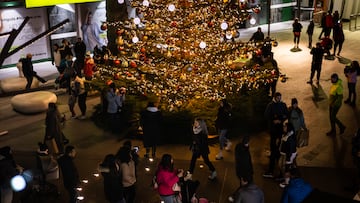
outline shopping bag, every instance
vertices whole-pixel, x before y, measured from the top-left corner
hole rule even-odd
[[[309,140],[309,130],[307,129],[302,128],[298,131],[297,136],[297,147],[301,148],[302,147],[308,146]]]

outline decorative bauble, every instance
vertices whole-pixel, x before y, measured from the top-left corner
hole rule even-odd
[[[124,47],[122,46],[118,46],[118,50],[121,51],[125,50],[124,49]]]
[[[136,62],[132,60],[130,63],[130,67],[134,68],[138,67],[137,66]]]
[[[140,51],[141,53],[145,53],[146,51],[147,50],[143,47],[141,47]]]
[[[107,80],[106,83],[106,85],[109,85],[113,83],[113,81],[111,80]]]
[[[257,14],[260,12],[260,9],[257,7],[253,9],[253,12]]]
[[[123,34],[124,30],[125,29],[120,29],[120,28],[116,30],[116,33],[118,36]]]
[[[262,51],[263,50],[260,49],[256,50],[256,54],[257,56],[261,56],[262,55]]]
[[[118,66],[119,65],[121,64],[121,61],[117,59],[115,60],[114,61],[114,65]]]
[[[129,64],[128,61],[124,59],[123,61],[122,59],[121,67],[126,68],[130,65]]]
[[[139,54],[137,53],[133,53],[132,56],[134,59],[139,59]]]
[[[272,44],[273,47],[277,47],[278,46],[278,42],[277,41],[273,41]]]
[[[120,74],[119,73],[115,73],[117,74],[114,74],[114,79],[117,80],[120,78]]]
[[[148,36],[144,35],[142,39],[142,41],[144,41],[148,40]]]
[[[246,7],[246,3],[242,2],[241,2],[239,6],[241,10],[242,9],[245,9]]]
[[[123,36],[118,36],[116,40],[116,44],[120,46],[124,45],[124,41],[122,37]]]
[[[211,21],[209,22],[208,23],[208,27],[213,27],[214,25],[215,24]]]
[[[102,22],[101,26],[100,27],[102,31],[108,30],[107,29],[107,23],[106,22]]]
[[[176,21],[172,21],[171,23],[171,27],[177,27],[177,22]]]

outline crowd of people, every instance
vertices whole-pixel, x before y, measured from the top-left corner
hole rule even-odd
[[[281,92],[274,92],[272,101],[268,104],[264,115],[268,122],[268,127],[270,138],[270,152],[268,170],[263,174],[263,178],[274,178],[279,181],[279,186],[284,189],[281,199],[282,203],[292,203],[303,202],[315,189],[300,176],[299,169],[296,163],[298,134],[303,129],[307,129],[303,111],[299,106],[297,98],[292,98],[289,107],[282,99]],[[188,170],[175,168],[173,156],[167,153],[162,155],[154,179],[159,197],[164,203],[185,202],[190,200],[179,200],[181,189],[179,189],[181,182],[192,180],[197,159],[201,157],[210,170],[208,178],[211,181],[217,178],[217,171],[209,158],[208,130],[205,120],[195,117],[192,127],[192,141],[190,145],[191,156]],[[60,75],[58,79],[59,84],[64,82],[69,94],[68,106],[73,118],[77,117],[74,107],[77,102],[81,111],[80,119],[86,119],[86,100],[87,94],[85,86],[86,81],[92,79],[95,63],[82,41],[79,37],[74,48],[76,58],[74,62],[72,51],[67,40],[63,40],[63,46],[54,45],[54,64],[58,69]],[[128,140],[120,148],[116,154],[107,154],[99,167],[103,179],[105,199],[111,202],[129,203],[134,202],[136,195],[137,171],[137,165],[140,160],[136,150]],[[45,153],[56,159],[62,174],[63,184],[69,195],[70,202],[76,202],[77,193],[76,189],[80,183],[80,177],[76,166],[73,160],[76,155],[75,147],[68,144],[69,141],[62,132],[64,118],[59,112],[55,103],[50,103],[45,119],[46,129],[43,143],[46,147]],[[242,202],[261,203],[265,202],[263,190],[254,183],[254,172],[250,150],[250,141],[248,136],[244,136],[243,140],[236,145],[234,150],[236,175],[239,181],[239,187],[227,198],[231,202]],[[311,21],[307,30],[312,57],[311,74],[308,83],[312,84],[316,72],[317,83],[319,84],[322,61],[326,51],[330,56],[330,49],[325,42],[333,29],[334,48],[333,55],[338,51],[337,55],[340,55],[344,38],[341,21],[336,13],[324,15],[322,23],[324,35],[321,42],[316,43],[316,47],[312,47],[312,37],[315,25]],[[143,144],[145,148],[145,158],[156,158],[156,150],[163,120],[162,112],[159,110],[156,102],[149,102],[146,108],[141,113],[140,123],[144,133],[143,138]],[[338,74],[334,73],[331,77],[331,86],[329,94],[329,111],[330,131],[325,134],[334,137],[337,133],[336,124],[341,135],[345,132],[346,126],[336,117],[343,102],[343,86]],[[216,160],[223,160],[223,150],[231,151],[232,143],[227,137],[230,126],[232,113],[231,104],[224,98],[220,102],[215,123],[219,136],[219,151],[216,156]],[[106,94],[107,106],[106,110],[114,133],[117,126],[116,118],[124,106],[126,89],[116,87],[115,83],[110,83]],[[8,174],[20,173],[23,169],[12,160],[11,149],[7,147],[0,150],[1,178],[2,183],[9,180]],[[356,98],[356,78],[359,74],[360,67],[358,61],[352,61],[351,65],[345,67],[344,73],[348,81],[349,95],[344,103],[355,106]],[[30,88],[33,77],[37,77],[40,81],[46,82],[33,71],[31,60],[31,54],[27,54],[26,59],[21,60],[24,74],[28,82],[26,88]],[[353,148],[352,153],[355,163],[359,165],[360,137],[358,132],[353,141]],[[293,25],[294,43],[298,49],[302,26],[296,18]],[[2,202],[7,202],[11,199],[8,185],[2,184],[1,190]],[[257,42],[265,39],[260,27],[250,40]]]

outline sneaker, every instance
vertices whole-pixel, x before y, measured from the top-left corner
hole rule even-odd
[[[71,116],[72,119],[76,119],[77,118],[76,114],[75,114]]]
[[[229,196],[228,199],[229,202],[234,202],[235,200],[233,196]]]
[[[226,151],[230,151],[231,150],[232,142],[228,141],[226,146],[225,149]]]
[[[217,172],[215,171],[214,171],[210,173],[212,174],[207,177],[211,180],[214,180],[216,177],[217,176]]]
[[[223,158],[222,152],[220,151],[216,156],[216,160],[222,160]]]
[[[274,175],[272,173],[268,172],[267,172],[263,174],[263,177],[266,178],[274,178]]]
[[[282,188],[284,188],[289,184],[287,184],[284,182],[283,182],[278,185]]]
[[[79,116],[78,120],[79,119],[82,120],[86,119],[86,116],[85,115]]]
[[[308,83],[306,84],[310,84],[314,83],[310,80],[306,82]]]

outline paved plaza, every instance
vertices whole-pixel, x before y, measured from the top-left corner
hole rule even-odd
[[[347,82],[342,70],[346,63],[352,60],[360,60],[360,42],[359,31],[352,32],[348,30],[348,25],[344,24],[345,42],[340,57],[336,57],[332,60],[323,60],[320,85],[310,85],[305,82],[309,80],[310,72],[311,57],[306,34],[307,22],[302,22],[303,28],[300,44],[301,52],[290,52],[294,45],[291,25],[292,21],[271,25],[271,37],[276,39],[279,43],[278,47],[273,47],[274,57],[278,62],[281,73],[287,76],[286,82],[278,82],[277,90],[282,93],[283,101],[289,105],[292,97],[296,97],[304,112],[306,124],[310,131],[310,142],[309,146],[299,149],[297,161],[304,179],[320,190],[335,194],[343,197],[352,198],[355,193],[344,190],[351,182],[354,177],[355,172],[351,157],[351,139],[359,125],[359,108],[343,104],[337,117],[347,126],[344,134],[333,137],[326,136],[326,132],[330,130],[330,125],[328,115],[328,93],[331,85],[330,78],[331,73],[338,73],[343,82],[344,90],[344,97],[348,97]],[[88,110],[87,115],[88,119],[83,120],[71,119],[67,121],[64,132],[78,151],[75,161],[79,169],[81,178],[88,180],[88,184],[84,184],[81,193],[85,198],[82,202],[89,202],[100,203],[105,202],[103,191],[102,178],[92,175],[97,172],[97,166],[108,153],[116,153],[123,141],[95,126],[89,117],[93,111],[93,107],[100,103],[100,97],[89,97],[87,101]],[[12,110],[10,103],[11,96],[0,97],[0,131],[7,130],[8,134],[0,136],[0,146],[10,145],[13,149],[15,158],[19,164],[28,169],[35,168],[35,154],[38,142],[42,140],[45,130],[45,113],[30,115],[22,115]],[[203,161],[199,158],[193,176],[193,180],[199,180],[198,196],[208,198],[211,202],[222,203],[227,202],[227,198],[239,185],[235,172],[233,150],[224,154],[224,159],[219,161],[215,160],[215,156],[220,145],[216,144],[210,146],[210,159],[214,164],[219,177],[214,181],[208,181],[208,168],[199,168]],[[265,202],[274,203],[279,202],[282,190],[276,181],[262,178],[262,173],[266,171],[268,163],[269,135],[265,132],[250,135],[250,146],[255,172],[254,176],[255,182],[265,192]],[[154,171],[159,160],[152,162],[142,159],[145,152],[141,140],[134,139],[132,144],[140,146],[140,161],[138,169],[137,192],[136,203],[153,203],[160,202],[159,196],[150,186]],[[176,168],[188,169],[192,155],[187,146],[181,145],[164,145],[159,147],[157,154],[159,158],[164,153],[169,153],[173,155]],[[47,79],[54,79],[56,75],[56,69],[50,62],[34,64],[36,72]],[[67,95],[55,90],[49,90],[57,93],[60,112],[70,118],[70,114],[67,104]],[[43,202],[65,202],[66,194],[61,181],[56,181],[61,194],[56,200],[47,196]],[[17,76],[16,68],[0,69],[0,79]],[[240,39],[248,40],[256,28],[251,28],[241,32]],[[321,29],[317,26],[312,40],[316,42]],[[240,135],[232,140],[234,144],[238,143],[243,135]],[[261,27],[265,35],[267,32],[267,24]],[[17,203],[21,194],[16,194],[15,199]],[[144,167],[149,167],[151,171],[146,171]],[[359,83],[356,90],[360,90]],[[356,106],[360,105],[359,99]]]

